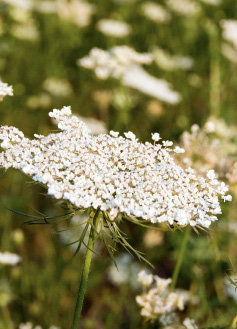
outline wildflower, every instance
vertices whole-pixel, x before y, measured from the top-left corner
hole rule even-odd
[[[132,288],[136,289],[140,286],[136,279],[137,277],[137,273],[142,270],[141,269],[141,265],[132,258],[132,256],[127,253],[123,253],[114,259],[117,265],[117,269],[112,263],[110,266],[108,270],[108,277],[109,279],[114,285],[119,286],[122,284],[129,284]]]
[[[7,83],[3,83],[0,79],[0,101],[2,101],[5,96],[8,95],[12,96],[13,94],[13,90],[12,86],[8,86],[8,84]]]
[[[177,146],[176,146],[174,150],[175,153],[183,153],[186,151],[184,149]]]
[[[8,252],[0,252],[0,264],[8,265],[12,265],[12,266],[16,265],[21,262],[21,257],[19,255]]]
[[[237,20],[232,20],[228,19],[230,20],[221,20],[221,26],[223,30],[223,38],[228,41],[232,43],[232,44],[237,50]]]
[[[122,21],[118,21],[109,19],[103,19],[99,21],[97,25],[97,29],[102,33],[108,36],[117,37],[125,37],[130,34],[131,30],[131,27],[126,23]]]
[[[225,201],[223,202],[228,201],[232,201],[232,196],[230,195],[226,195],[228,196],[222,196],[222,199]]]
[[[65,199],[79,208],[86,209],[92,207],[96,210],[99,206],[102,211],[107,212],[112,221],[121,213],[131,217],[142,218],[153,223],[169,222],[169,224],[186,225],[192,222],[192,226],[198,225],[209,227],[211,223],[217,219],[214,215],[221,213],[218,195],[224,196],[229,188],[222,182],[212,183],[213,175],[209,174],[210,178],[199,178],[193,173],[178,166],[170,155],[172,142],[163,141],[163,146],[159,144],[153,146],[150,142],[140,143],[132,132],[125,133],[126,138],[107,135],[91,136],[86,126],[76,116],[72,116],[70,107],[65,107],[61,110],[54,110],[48,114],[56,121],[61,132],[46,136],[38,135],[32,140],[25,138],[23,133],[14,127],[2,126],[0,132],[1,147],[7,149],[0,153],[0,166],[6,169],[12,167],[21,170],[32,177],[34,181],[44,184],[48,189],[48,194],[53,196],[57,199]]]
[[[162,6],[151,1],[147,1],[142,5],[141,9],[144,16],[153,21],[159,23],[167,23],[171,20],[171,16],[167,10],[163,7]]]
[[[98,48],[94,48],[90,51],[89,56],[84,57],[77,62],[79,65],[89,69],[94,69],[97,77],[101,79],[106,79],[109,77],[120,78],[124,75],[128,68],[133,65],[146,64],[150,64],[152,61],[152,55],[148,53],[138,53],[133,49],[129,47],[125,46],[119,46],[112,48],[109,52]]]
[[[159,133],[155,133],[153,134],[152,135],[152,139],[156,142],[160,140],[161,139]]]
[[[124,133],[125,137],[132,140],[132,141],[136,140],[136,136],[130,131],[126,133]]]
[[[118,137],[119,133],[120,132],[116,132],[112,130],[110,131],[110,135],[114,137]]]
[[[134,50],[126,46],[113,47],[109,52],[94,47],[90,52],[89,55],[81,59],[77,62],[79,65],[89,69],[94,69],[96,76],[100,79],[107,79],[111,77],[119,79],[127,86],[138,90],[143,93],[174,105],[180,101],[180,95],[171,89],[170,85],[164,80],[158,79],[147,73],[141,66],[141,64],[151,64],[153,57],[150,53],[138,53]]]
[[[138,277],[138,282],[143,286],[145,287],[151,285],[153,281],[153,275],[151,274],[146,273],[146,271],[142,270],[143,271],[139,272]]]
[[[123,79],[124,84],[140,91],[143,93],[156,98],[163,101],[172,104],[176,104],[180,102],[181,96],[177,92],[172,90],[169,83],[162,79],[158,79],[147,73],[142,67],[138,66],[133,66],[128,69],[125,73]]]
[[[72,94],[72,90],[71,86],[67,80],[65,79],[60,79],[52,77],[48,77],[43,83],[43,88],[47,91],[54,96],[59,97],[66,97],[71,95]]]
[[[143,271],[138,274],[138,280],[142,285],[146,287],[150,286],[150,289],[145,292],[141,295],[136,297],[137,302],[141,308],[141,315],[145,317],[150,320],[158,319],[163,324],[170,324],[171,319],[176,321],[175,310],[183,310],[185,305],[190,300],[191,296],[189,292],[181,289],[177,289],[173,292],[169,292],[169,286],[172,280],[170,279],[163,279],[156,275],[148,274],[144,271]],[[155,286],[151,284],[155,281]],[[172,313],[173,315],[168,319]]]
[[[180,1],[172,0],[166,0],[166,5],[173,11],[178,15],[187,16],[194,15],[198,14],[201,8],[200,7],[196,1],[190,0],[178,0]]]
[[[65,0],[59,0],[57,4],[57,12],[59,17],[63,19],[68,20],[72,22],[79,27],[85,27],[89,25],[91,20],[91,18],[95,11],[95,6],[85,1],[77,0],[72,0],[69,2]]]
[[[194,320],[189,318],[185,318],[183,322],[183,326],[184,325],[186,329],[198,329],[197,325],[196,325]]]

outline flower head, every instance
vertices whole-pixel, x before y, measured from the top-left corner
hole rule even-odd
[[[91,207],[108,213],[111,219],[114,219],[121,213],[131,217],[142,218],[155,223],[166,222],[170,224],[200,226],[209,227],[211,223],[218,219],[215,215],[221,213],[218,195],[224,197],[229,187],[215,179],[212,172],[208,174],[208,178],[198,178],[193,171],[189,169],[185,170],[176,164],[170,154],[172,142],[163,141],[163,144],[140,143],[132,132],[125,133],[126,138],[119,136],[114,132],[97,136],[90,135],[86,125],[75,116],[72,116],[70,107],[65,107],[61,110],[54,110],[48,114],[58,123],[58,127],[61,131],[47,136],[35,135],[35,139],[31,140],[25,137],[23,133],[14,127],[2,126],[0,132],[1,147],[7,149],[0,154],[0,166],[6,168],[12,167],[18,169],[31,176],[34,180],[47,186],[49,195],[53,196],[57,199],[64,199],[79,208],[87,209]],[[225,201],[231,200],[227,195]]]

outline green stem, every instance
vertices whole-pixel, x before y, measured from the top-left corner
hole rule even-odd
[[[98,224],[99,216],[98,216],[100,211],[101,210],[97,209],[94,215],[93,219],[93,223],[91,226],[88,242],[84,265],[81,277],[78,295],[75,309],[74,316],[72,324],[71,329],[78,329],[79,321],[81,314],[84,298],[86,290],[86,286],[88,279],[89,272],[92,258],[94,245],[96,234],[95,229],[97,228]]]
[[[171,283],[169,291],[172,292],[174,289],[176,285],[178,277],[181,267],[183,261],[186,248],[187,244],[191,229],[191,227],[189,224],[188,227],[186,229],[184,237],[182,243],[181,248],[179,252],[178,258],[176,263],[172,278],[172,283]]]

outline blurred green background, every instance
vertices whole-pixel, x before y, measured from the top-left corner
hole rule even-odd
[[[0,104],[0,123],[17,127],[32,139],[34,133],[47,134],[55,128],[47,113],[53,109],[71,105],[72,112],[86,118],[97,119],[95,125],[106,131],[133,131],[141,141],[150,141],[151,132],[159,132],[163,139],[173,140],[177,144],[183,145],[180,137],[185,131],[189,132],[193,123],[203,127],[211,115],[216,124],[215,132],[200,134],[190,146],[188,156],[198,170],[214,168],[230,186],[233,199],[231,204],[223,204],[223,213],[208,232],[192,233],[182,266],[177,285],[190,291],[200,299],[197,305],[187,307],[181,316],[194,318],[201,328],[218,326],[227,329],[236,314],[237,297],[228,295],[225,284],[227,275],[233,275],[237,265],[236,179],[237,131],[236,99],[237,81],[237,46],[226,40],[223,30],[223,20],[237,20],[237,4],[236,0],[210,1],[154,1],[153,5],[161,5],[167,15],[163,22],[150,13],[145,6],[149,3],[144,0],[62,1],[0,0],[0,79],[14,87],[14,97],[7,96]],[[59,234],[49,225],[28,226],[23,223],[25,218],[7,209],[35,215],[34,209],[48,215],[57,215],[63,213],[56,201],[45,195],[40,187],[30,184],[30,179],[23,174],[11,169],[5,173],[1,169],[0,198],[0,251],[9,251],[22,256],[22,263],[13,267],[0,265],[0,329],[18,328],[20,324],[29,321],[46,329],[53,325],[63,329],[70,327],[84,256],[82,251],[73,258],[73,247],[63,245],[75,240],[79,232],[72,230]],[[80,329],[116,329],[159,328],[158,324],[145,323],[134,297],[142,292],[136,281],[136,272],[148,265],[139,263],[137,259],[129,258],[119,246],[115,255],[122,269],[117,274],[126,278],[115,280],[111,260],[104,246],[98,242],[97,249],[98,257],[94,256]],[[112,47],[126,45],[141,53],[151,53],[154,57],[153,63],[143,67],[153,78],[166,80],[172,89],[180,95],[180,101],[175,105],[124,85],[118,78],[98,79],[94,72],[78,65],[76,61],[88,55],[91,49],[95,47],[111,52]],[[146,257],[154,266],[153,274],[171,278],[184,232],[172,231],[157,234],[125,223],[123,228],[128,235],[131,245],[144,253]],[[128,23],[131,32],[122,37],[109,35],[98,30],[98,22],[103,19],[110,19]],[[183,58],[183,63],[180,67],[178,58]],[[221,157],[212,161],[216,153]],[[195,5],[190,9],[189,2]]]

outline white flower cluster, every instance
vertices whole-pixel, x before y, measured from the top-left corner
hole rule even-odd
[[[170,279],[163,279],[156,275],[148,274],[144,271],[143,271],[138,274],[138,281],[145,287],[150,287],[150,289],[141,295],[136,297],[137,302],[141,308],[141,315],[151,320],[155,319],[159,319],[163,315],[161,320],[164,324],[164,316],[172,314],[175,310],[183,310],[185,305],[189,300],[191,296],[189,292],[184,290],[178,289],[170,293],[168,288],[172,280]]]
[[[97,77],[101,79],[106,79],[110,77],[121,79],[125,86],[131,87],[140,91],[143,93],[174,105],[180,101],[180,95],[171,89],[170,85],[164,80],[155,78],[149,74],[142,68],[141,64],[149,64],[152,62],[153,58],[152,54],[148,53],[138,53],[132,48],[124,46],[113,47],[109,52],[98,48],[94,48],[90,51],[89,55],[77,61],[77,64],[86,68],[94,70]]]
[[[117,37],[120,38],[125,37],[130,34],[131,30],[131,26],[126,23],[122,21],[120,21],[109,19],[101,19],[97,24],[97,29],[102,33],[105,35],[113,37]]]
[[[120,78],[124,75],[126,71],[131,65],[142,64],[150,64],[152,61],[152,55],[148,53],[138,53],[133,49],[127,46],[117,46],[108,51],[103,50],[98,48],[94,48],[90,51],[89,56],[84,57],[77,62],[79,65],[88,69],[94,69],[97,77],[101,79],[106,79],[109,77]]]
[[[13,90],[12,86],[8,86],[8,84],[7,83],[3,83],[0,79],[0,100],[1,102],[3,98],[7,95],[8,95],[12,96],[13,94]]]
[[[236,50],[237,48],[237,20],[232,20],[228,19],[230,20],[222,20],[221,22],[221,26],[223,30],[223,38],[228,41],[232,43],[233,47],[234,46]]]
[[[162,6],[156,3],[151,1],[146,1],[148,2],[143,3],[141,7],[142,12],[144,16],[153,21],[157,23],[167,23],[171,20],[171,16],[169,12]]]
[[[14,266],[21,262],[21,257],[19,255],[8,252],[0,252],[0,264],[6,265],[10,265]]]
[[[0,167],[8,168],[12,167],[18,169],[31,176],[34,180],[48,186],[48,194],[53,196],[57,199],[64,199],[81,208],[99,208],[103,211],[107,211],[113,220],[121,213],[145,219],[155,223],[167,222],[172,225],[176,223],[183,226],[188,225],[209,227],[211,223],[217,219],[216,215],[221,213],[218,195],[224,196],[229,189],[223,182],[219,182],[213,174],[206,178],[198,178],[190,167],[185,170],[176,164],[170,154],[173,150],[169,148],[173,143],[169,141],[163,141],[159,143],[140,143],[132,132],[125,133],[125,138],[111,131],[110,135],[102,134],[98,136],[91,136],[86,126],[76,116],[72,116],[70,107],[65,107],[61,110],[54,110],[48,114],[58,122],[58,128],[63,131],[48,136],[38,135],[32,140],[25,138],[23,133],[14,127],[2,126],[0,132],[1,147],[7,150],[0,153]],[[157,140],[159,136],[154,134],[152,139]]]
[[[165,3],[172,11],[179,15],[186,16],[194,15],[198,14],[201,8],[197,2],[192,0],[178,0],[180,1],[174,0],[166,0]]]

